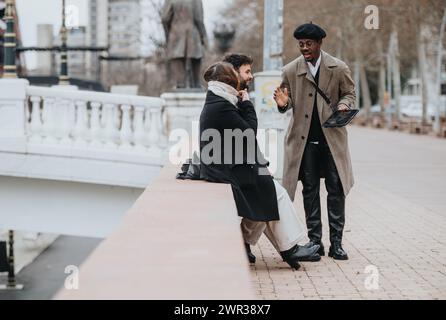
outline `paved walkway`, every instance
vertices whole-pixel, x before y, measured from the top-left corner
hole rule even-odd
[[[258,257],[256,265],[251,267],[252,282],[258,297],[262,299],[446,299],[446,140],[425,136],[418,136],[384,130],[352,127],[349,134],[356,184],[347,200],[346,222],[344,246],[350,257],[349,261],[337,261],[327,257],[316,263],[302,263],[301,271],[293,271],[283,262],[264,236],[253,251]],[[324,242],[327,250],[329,245],[326,206],[326,192],[322,186],[321,200],[323,211]],[[296,204],[299,215],[304,219],[300,182]]]

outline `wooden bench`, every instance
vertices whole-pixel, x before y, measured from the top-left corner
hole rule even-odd
[[[351,124],[361,126],[365,126],[366,124],[365,117],[362,115],[360,114],[354,118],[351,123]]]
[[[440,130],[440,137],[442,138],[446,138],[446,125],[443,125]]]
[[[402,130],[402,123],[398,121],[392,121],[390,126],[390,130]]]
[[[385,121],[382,116],[374,116],[372,119],[372,127],[377,128],[383,128],[385,125]]]
[[[122,223],[112,235],[101,243],[79,269],[79,290],[62,289],[54,299],[201,299],[255,299],[251,283],[249,267],[243,245],[237,213],[230,185],[209,183],[202,181],[187,181],[175,180],[176,173],[180,171],[178,167],[168,165],[162,171],[160,175],[145,191],[124,217]]]
[[[421,122],[417,121],[413,121],[409,123],[409,132],[413,134],[427,134],[432,129],[432,125],[428,124],[424,124],[424,126]]]

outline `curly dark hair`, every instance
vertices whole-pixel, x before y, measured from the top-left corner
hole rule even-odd
[[[229,63],[233,65],[234,69],[238,71],[242,65],[251,65],[253,64],[253,60],[252,57],[246,55],[240,54],[229,54],[224,57],[223,61]]]

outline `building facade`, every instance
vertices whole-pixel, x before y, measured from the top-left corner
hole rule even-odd
[[[153,12],[152,1],[148,0],[90,0],[89,5],[89,25],[87,39],[90,46],[109,47],[109,56],[121,58],[136,57],[146,57],[150,55],[151,49],[150,35],[153,31]],[[95,52],[87,52],[87,73],[91,79],[98,73],[107,74],[107,69],[110,69],[113,62],[107,62],[99,60],[99,55]]]
[[[149,21],[154,18],[150,16],[151,12],[151,1],[143,0],[90,0],[89,7],[89,20],[88,41],[93,46],[108,46],[110,55],[130,57],[145,56],[149,54],[150,39],[149,35],[152,25]]]

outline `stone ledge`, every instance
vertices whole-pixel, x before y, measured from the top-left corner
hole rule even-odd
[[[147,189],[125,216],[119,228],[97,248],[87,261],[80,267],[78,291],[62,289],[54,299],[204,299],[208,300],[221,299],[253,299],[254,295],[250,282],[249,270],[242,243],[238,217],[230,186],[225,184],[213,184],[200,181],[186,181],[174,180],[179,168],[169,165],[162,170],[160,175]]]

